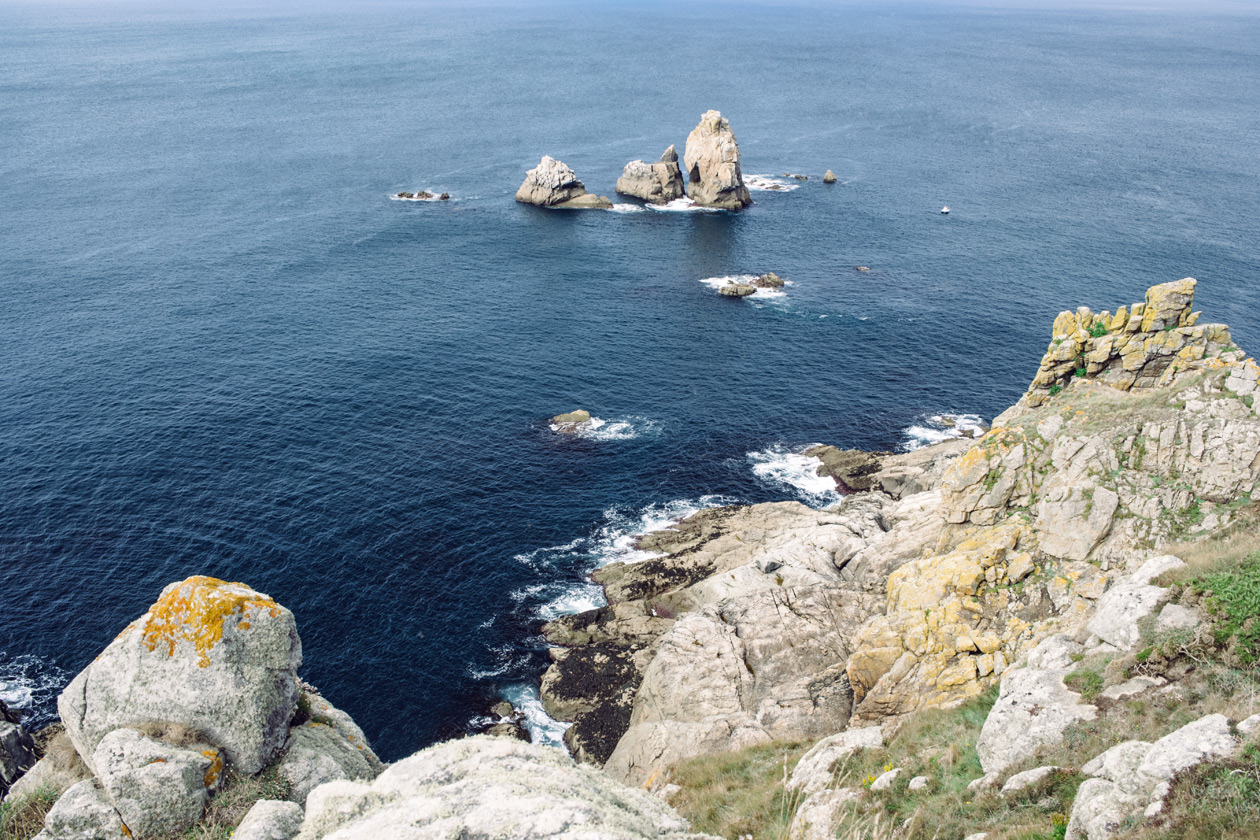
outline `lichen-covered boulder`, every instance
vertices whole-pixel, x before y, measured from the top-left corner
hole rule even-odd
[[[284,744],[297,699],[296,671],[301,662],[301,646],[292,613],[269,597],[243,585],[197,575],[166,587],[148,612],[131,624],[89,665],[75,677],[58,698],[58,710],[72,743],[89,768],[99,773],[94,756],[101,739],[116,729],[160,722],[179,725],[202,734],[211,745],[222,749],[229,764],[244,774],[260,772]]]
[[[45,817],[43,829],[34,840],[130,840],[130,832],[100,786],[92,779],[75,784],[59,798]]]
[[[688,833],[686,822],[656,798],[622,784],[593,768],[577,765],[561,751],[509,739],[478,736],[429,747],[389,767],[372,784],[338,781],[317,787],[309,796],[299,840],[313,840],[333,836],[340,840],[379,840],[390,837],[405,837],[409,840],[446,840],[452,837],[494,837],[503,840],[540,840],[547,838],[618,840],[677,840],[699,837]]]
[[[716,109],[705,113],[687,138],[684,160],[689,182],[687,188],[688,196],[699,205],[731,209],[740,209],[752,203],[750,194],[742,179],[738,144],[728,121]]]
[[[293,802],[273,800],[260,800],[252,806],[232,835],[232,840],[289,840],[295,836],[300,829],[303,818],[302,807]]]
[[[303,805],[309,793],[318,785],[337,780],[372,780],[382,771],[383,765],[370,746],[362,731],[347,714],[334,707],[319,695],[312,692],[303,692],[303,706],[308,711],[309,719],[290,730],[284,754],[277,766],[279,774],[289,782],[293,801]]]
[[[144,735],[132,729],[121,728],[108,733],[98,744],[93,757],[99,782],[128,829],[137,838],[158,837],[185,832],[201,818],[210,792],[217,787],[223,767],[223,761],[217,750],[207,745],[176,746]]]

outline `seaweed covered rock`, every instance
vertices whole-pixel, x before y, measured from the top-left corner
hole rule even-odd
[[[58,699],[58,709],[67,734],[88,767],[99,774],[94,753],[104,737],[116,729],[143,726],[156,722],[178,725],[200,733],[208,743],[222,749],[229,764],[244,774],[259,772],[284,745],[297,700],[296,671],[301,662],[301,646],[292,613],[269,597],[244,585],[196,575],[167,587],[149,611],[126,628],[98,657],[73,679]]]

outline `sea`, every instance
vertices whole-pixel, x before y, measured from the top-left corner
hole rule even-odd
[[[1193,275],[1205,320],[1229,323],[1240,346],[1260,349],[1260,3],[659,2],[655,0],[297,3],[0,2],[0,6],[0,699],[28,711],[32,727],[54,720],[56,693],[172,582],[197,573],[250,584],[295,612],[305,657],[300,674],[359,722],[385,760],[475,729],[498,697],[516,702],[539,740],[556,743],[564,727],[543,715],[536,689],[547,660],[541,621],[603,603],[588,574],[600,563],[641,558],[633,537],[708,506],[790,499],[821,508],[840,498],[799,451],[811,444],[903,451],[978,427],[1019,398],[1035,371],[1057,311],[1135,303],[1150,285]],[[624,163],[677,147],[710,108],[731,120],[755,204],[735,214],[677,204],[655,209],[611,192]],[[515,188],[544,154],[563,160],[614,210],[556,211],[514,203]],[[737,301],[716,293],[723,279],[769,271],[788,281],[783,290]],[[599,419],[577,435],[557,434],[548,418],[582,407]],[[447,202],[391,199],[413,190],[450,193]]]

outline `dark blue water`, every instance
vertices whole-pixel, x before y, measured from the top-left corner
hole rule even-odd
[[[1195,275],[1208,318],[1229,322],[1243,347],[1260,348],[1260,15],[1250,11],[1144,11],[872,4],[522,3],[502,5],[394,4],[263,10],[0,4],[0,694],[50,713],[49,697],[171,581],[196,573],[246,581],[295,610],[305,647],[304,675],[356,718],[388,759],[460,730],[493,694],[535,679],[545,661],[534,634],[540,609],[581,586],[590,563],[636,523],[712,495],[749,501],[800,497],[790,486],[758,477],[748,456],[823,441],[849,447],[895,448],[928,413],[999,413],[1026,387],[1060,308],[1135,302],[1149,284]],[[625,162],[678,144],[709,107],[732,120],[749,173],[806,172],[812,179],[792,192],[759,192],[743,214],[554,212],[514,204],[515,187],[544,152],[568,162],[594,191],[607,194]],[[722,300],[700,279],[769,269],[793,282],[781,300]],[[545,428],[547,416],[581,406],[621,426],[606,439],[562,439]],[[449,190],[448,204],[390,202],[393,191]],[[820,184],[828,167],[843,183]]]

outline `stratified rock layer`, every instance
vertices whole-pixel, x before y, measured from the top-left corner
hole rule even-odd
[[[740,165],[740,153],[736,139],[728,121],[716,110],[706,112],[687,138],[684,161],[688,179],[687,194],[696,204],[727,209],[740,209],[753,203],[743,180]]]

